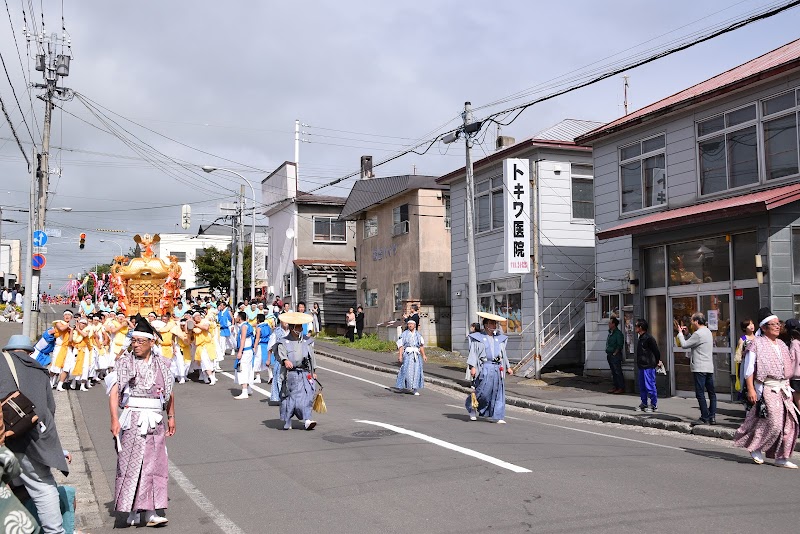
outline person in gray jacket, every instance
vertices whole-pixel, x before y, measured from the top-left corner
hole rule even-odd
[[[716,424],[715,416],[717,403],[714,382],[713,341],[712,334],[708,328],[704,314],[697,312],[692,315],[691,321],[695,328],[694,332],[688,339],[684,338],[689,329],[684,325],[679,325],[677,321],[674,322],[674,327],[677,332],[677,340],[680,347],[690,349],[690,363],[695,385],[695,391],[701,413],[701,417],[694,424]],[[707,405],[705,395],[707,391],[709,398],[709,405]]]
[[[6,358],[0,356],[0,398],[4,398],[17,389],[34,404],[40,422],[27,435],[6,439],[6,446],[15,453],[21,468],[20,478],[36,506],[43,532],[47,534],[64,533],[57,484],[51,472],[54,467],[66,475],[69,470],[55,424],[55,404],[47,370],[30,356],[35,351],[32,343],[26,336],[14,335],[3,349],[4,354],[8,354],[14,366],[19,383],[17,386]]]

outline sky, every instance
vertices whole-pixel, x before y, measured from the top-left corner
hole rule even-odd
[[[53,116],[47,227],[61,229],[62,238],[50,238],[42,288],[56,292],[69,278],[132,248],[134,233],[197,233],[198,227],[219,217],[219,203],[232,201],[242,181],[231,173],[204,174],[199,167],[209,165],[235,170],[250,180],[260,201],[260,181],[283,162],[294,160],[294,120],[304,123],[300,153],[300,190],[310,190],[358,170],[361,155],[373,155],[375,163],[459,125],[465,100],[472,101],[476,120],[557,89],[552,80],[570,78],[649,51],[777,3],[765,0],[723,1],[578,0],[561,2],[521,1],[412,0],[398,3],[353,0],[298,2],[181,0],[125,2],[4,0],[7,13],[0,13],[0,49],[12,84],[0,74],[0,93],[26,152],[41,144],[44,105],[25,81],[42,82],[29,57],[23,27],[40,27],[43,16],[47,34],[60,31],[62,15],[72,45],[71,74],[59,83],[77,92],[76,98],[58,104]],[[794,9],[628,72],[630,112],[798,38],[799,9]],[[529,108],[500,133],[522,140],[566,118],[609,121],[623,115],[623,81],[620,75]],[[31,177],[4,117],[0,116],[0,201],[4,217],[25,223],[27,200]],[[425,155],[407,155],[375,169],[377,177],[409,173],[443,175],[464,165],[464,145],[435,143]],[[493,126],[481,134],[473,159],[492,153],[496,132]],[[2,223],[3,238],[25,240],[26,224]],[[355,179],[318,191],[323,194],[346,196]],[[191,229],[180,228],[180,204],[192,205]],[[531,88],[522,98],[487,107],[491,103]],[[87,233],[86,249],[78,249],[78,233]]]

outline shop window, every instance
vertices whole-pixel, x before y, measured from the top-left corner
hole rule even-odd
[[[503,327],[506,334],[521,333],[524,327],[522,313],[522,302],[521,279],[517,277],[487,282],[478,283],[479,311],[494,313],[508,319]]]
[[[669,285],[674,286],[717,282],[730,280],[730,266],[728,244],[724,235],[718,237],[668,245],[669,269]]]
[[[665,250],[663,246],[649,248],[644,250],[644,267],[645,288],[662,288],[666,286],[665,262]]]
[[[621,212],[626,213],[665,204],[666,198],[665,134],[644,140],[620,149]]]

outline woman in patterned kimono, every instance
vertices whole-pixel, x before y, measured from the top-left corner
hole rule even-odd
[[[478,415],[494,420],[504,425],[505,400],[504,373],[512,374],[506,352],[507,337],[497,330],[497,323],[507,320],[500,316],[479,311],[478,315],[483,318],[483,331],[471,333],[469,339],[468,371],[473,382],[474,393],[478,402],[477,411],[472,405],[472,394],[467,397],[465,405],[471,420],[475,421]]]
[[[155,510],[166,509],[168,505],[168,462],[166,444],[166,437],[175,434],[175,406],[173,392],[174,379],[169,369],[169,363],[153,351],[159,335],[146,320],[139,318],[132,335],[131,352],[125,352],[117,361],[116,372],[109,375],[107,381],[111,419],[111,431],[115,438],[118,450],[114,503],[115,511],[128,513],[127,523],[132,525],[138,522],[140,511],[144,512],[142,520],[146,526],[160,526],[167,522],[167,518],[157,514]],[[162,413],[166,409],[166,426]]]
[[[291,331],[277,343],[277,355],[281,365],[280,378],[280,417],[284,424],[283,430],[291,430],[291,420],[293,416],[303,421],[305,430],[311,430],[318,424],[311,419],[312,407],[316,392],[315,384],[316,380],[316,364],[313,346],[314,342],[309,336],[303,334],[303,324],[307,324],[313,321],[311,315],[298,312],[287,312],[280,316],[280,321],[290,325]]]
[[[399,349],[398,354],[398,361],[402,364],[396,380],[396,388],[404,392],[413,393],[413,395],[420,395],[418,390],[424,388],[423,362],[427,362],[427,358],[424,350],[424,341],[422,337],[416,329],[416,323],[414,319],[409,319],[407,323],[408,329],[403,331],[397,343]]]
[[[793,402],[789,380],[793,374],[795,364],[785,343],[778,339],[781,329],[780,320],[765,307],[759,310],[759,325],[762,335],[755,338],[745,357],[744,372],[748,404],[755,405],[759,399],[763,399],[767,412],[765,417],[761,417],[757,407],[749,408],[744,423],[736,430],[734,442],[736,446],[745,448],[749,451],[754,462],[758,464],[764,464],[764,457],[774,458],[776,466],[794,469],[798,467],[790,460],[798,434],[798,416],[797,409]]]

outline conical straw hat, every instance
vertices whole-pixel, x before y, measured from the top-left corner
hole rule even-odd
[[[477,314],[479,317],[495,321],[502,322],[506,322],[507,318],[494,314],[486,312],[478,312]]]
[[[313,322],[313,317],[310,315],[305,313],[297,312],[291,311],[293,312],[288,312],[278,315],[278,321],[288,324],[307,324]]]

